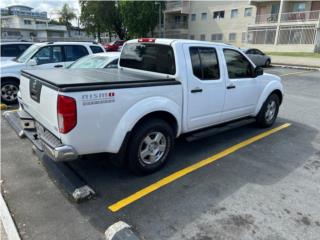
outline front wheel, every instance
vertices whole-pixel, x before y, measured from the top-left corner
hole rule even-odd
[[[159,119],[151,119],[143,122],[136,127],[133,131],[129,142],[128,149],[127,153],[129,166],[132,171],[138,174],[146,174],[151,173],[161,168],[165,163],[173,147],[174,141],[174,136],[173,131],[171,127],[166,121]]]
[[[279,109],[279,97],[275,94],[271,94],[267,99],[263,105],[256,119],[259,126],[262,127],[269,127],[273,125],[277,117]]]

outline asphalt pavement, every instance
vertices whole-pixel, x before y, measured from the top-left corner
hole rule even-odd
[[[314,71],[280,68],[271,68],[264,71],[282,76],[285,89],[284,101],[280,109],[279,117],[274,128],[280,127],[288,123],[292,125],[266,135],[270,129],[260,129],[252,124],[193,142],[187,142],[182,139],[178,140],[174,151],[167,165],[160,171],[152,175],[136,177],[125,169],[118,168],[110,164],[107,159],[91,158],[71,163],[72,168],[98,193],[92,200],[75,204],[48,174],[41,162],[32,152],[30,142],[25,139],[19,139],[3,118],[1,123],[2,137],[1,142],[2,150],[1,155],[2,163],[3,193],[21,235],[23,239],[41,240],[48,239],[104,239],[104,231],[112,224],[118,221],[123,221],[131,225],[141,238],[148,240],[167,239],[208,240],[213,239],[248,240],[252,239],[275,240],[291,239],[318,240],[320,236],[320,207],[319,203],[320,185],[320,95],[320,75],[318,71]],[[207,159],[214,160],[205,165],[177,178],[167,178]],[[118,209],[109,208],[127,198],[134,200]],[[155,191],[150,191],[150,185],[165,183]],[[227,150],[235,146],[241,146],[232,153]],[[253,139],[248,145],[248,139]]]

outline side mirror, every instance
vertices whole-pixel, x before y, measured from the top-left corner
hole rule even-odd
[[[32,58],[34,59],[30,59],[27,63],[28,66],[36,66],[37,64],[37,63],[36,59]]]
[[[254,78],[258,76],[263,75],[264,71],[262,67],[256,67],[253,72],[253,76]]]

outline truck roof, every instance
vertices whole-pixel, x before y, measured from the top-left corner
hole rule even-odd
[[[204,44],[210,44],[216,46],[228,46],[228,47],[232,46],[224,43],[213,42],[196,40],[182,39],[177,39],[159,38],[141,38],[139,39],[135,39],[127,41],[126,43],[130,43],[145,42],[162,44],[166,45],[170,45],[173,43],[179,43]]]

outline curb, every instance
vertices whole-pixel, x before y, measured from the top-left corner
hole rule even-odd
[[[311,66],[294,65],[288,65],[274,63],[273,62],[272,67],[278,67],[287,68],[296,69],[307,70],[320,71],[320,68],[319,67]]]
[[[0,193],[0,216],[4,229],[5,232],[9,240],[21,240],[20,236],[16,227],[6,203],[2,195],[2,193]]]
[[[122,221],[119,221],[110,226],[105,232],[105,234],[106,240],[140,240],[140,239],[132,230],[131,226],[126,223]]]

